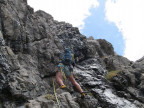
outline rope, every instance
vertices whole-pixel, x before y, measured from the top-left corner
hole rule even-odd
[[[56,99],[56,100],[58,104],[59,108],[61,108],[61,106],[58,98],[56,93],[54,80],[53,78],[53,84],[54,92]]]

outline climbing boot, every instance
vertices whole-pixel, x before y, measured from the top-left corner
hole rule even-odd
[[[81,94],[81,95],[82,100],[85,96],[85,93],[83,91]]]
[[[62,89],[66,88],[66,85],[63,85],[59,88],[63,88]]]

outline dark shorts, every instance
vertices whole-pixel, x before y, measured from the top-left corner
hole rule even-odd
[[[73,70],[69,68],[71,67],[66,65],[60,64],[58,66],[58,71],[61,72],[61,71],[65,73],[66,76],[71,76],[73,72]]]

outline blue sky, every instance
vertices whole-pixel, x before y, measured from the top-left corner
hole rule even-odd
[[[87,36],[87,37],[92,36],[96,39],[105,39],[112,44],[116,53],[123,56],[124,52],[125,44],[125,42],[123,38],[122,34],[119,30],[117,26],[116,27],[115,23],[111,22],[108,21],[105,16],[105,4],[106,0],[99,0],[99,7],[95,8],[91,8],[90,10],[91,16],[88,17],[84,20],[85,24],[84,28],[82,30],[81,28],[81,33]]]
[[[28,0],[28,4],[32,7],[33,7],[35,11],[40,10],[42,10],[50,14],[54,17],[55,20],[60,21],[64,21],[71,24],[75,27],[79,28],[82,34],[86,35],[87,37],[92,36],[96,39],[105,39],[112,44],[116,53],[125,57],[133,61],[140,59],[144,54],[144,47],[143,49],[144,43],[144,29],[143,31],[144,25],[144,14],[143,16],[144,8],[144,0]]]

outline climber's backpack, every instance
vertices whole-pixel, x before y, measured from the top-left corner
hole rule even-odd
[[[65,48],[62,59],[62,63],[65,65],[71,65],[74,61],[74,55],[72,49],[69,48]]]

